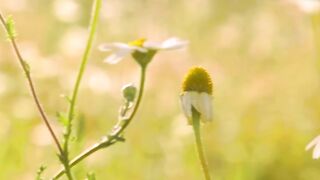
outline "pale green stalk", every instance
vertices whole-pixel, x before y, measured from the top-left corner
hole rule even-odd
[[[101,142],[97,143],[92,146],[88,148],[83,152],[72,160],[69,165],[70,168],[74,166],[80,162],[87,157],[99,150],[110,146],[114,144],[119,141],[123,141],[123,139],[119,137],[121,134],[126,128],[130,123],[134,117],[139,107],[142,97],[143,94],[146,75],[146,68],[145,66],[141,66],[140,84],[139,87],[138,97],[131,113],[127,118],[121,119],[120,119],[111,132],[108,136],[101,140]],[[56,179],[60,177],[65,173],[65,169],[61,169],[52,179]]]
[[[72,129],[72,121],[74,118],[74,111],[76,103],[78,93],[81,81],[83,77],[88,60],[91,49],[96,31],[99,16],[102,2],[102,0],[95,0],[93,5],[93,9],[89,28],[89,35],[84,53],[82,59],[79,71],[77,76],[69,106],[68,115],[68,121],[65,134],[64,144],[63,149],[64,147],[64,157],[62,157],[63,162],[66,172],[66,173],[69,179],[72,179],[71,170],[70,171],[69,160],[69,149],[68,151],[69,145],[70,137]]]
[[[206,180],[210,180],[211,179],[208,166],[204,152],[204,151],[201,139],[200,124],[200,113],[196,110],[193,107],[192,109],[192,113],[193,127],[195,138],[196,146],[198,154],[202,168],[203,172],[204,175]]]

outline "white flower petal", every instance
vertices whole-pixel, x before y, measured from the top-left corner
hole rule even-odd
[[[202,105],[200,95],[200,93],[193,91],[187,93],[191,94],[190,95],[191,101],[191,105],[200,113],[201,113]]]
[[[191,101],[190,94],[187,92],[183,94],[180,97],[181,103],[183,110],[184,113],[188,120],[188,123],[191,124],[193,123],[191,122],[192,116],[192,110]]]
[[[133,47],[128,45],[128,44],[117,42],[113,43],[106,43],[99,46],[99,50],[102,51],[113,51],[126,50],[130,50],[132,51],[136,49],[134,48]]]
[[[133,49],[139,51],[143,53],[146,53],[148,50],[145,48],[140,47],[136,46],[131,46]]]
[[[319,135],[313,139],[306,147],[305,150],[309,150],[310,149],[314,146],[315,146],[320,143],[320,135]]]
[[[161,42],[154,42],[146,41],[145,43],[144,41],[143,47],[147,48],[148,49],[161,50],[163,47],[163,43]]]
[[[148,49],[161,50],[171,50],[180,49],[186,47],[188,43],[188,41],[181,40],[177,38],[170,38],[162,42],[153,42],[147,41],[143,44],[143,48],[144,47]]]
[[[212,97],[208,93],[202,92],[204,93],[200,93],[193,91],[189,92],[188,93],[190,94],[191,104],[200,114],[200,118],[203,123],[204,121],[204,123],[212,120]]]
[[[115,64],[122,60],[124,57],[132,53],[132,51],[128,50],[121,50],[123,51],[118,51],[112,54],[105,59],[104,62],[106,62],[110,64]]]
[[[177,39],[179,38],[171,38],[167,40],[162,43],[162,49],[165,50],[172,50],[185,48],[188,44],[188,41]]]
[[[212,98],[210,94],[202,92],[204,93],[200,93],[201,103],[201,109],[200,111],[201,115],[201,119],[204,123],[207,122],[211,121],[212,119]]]
[[[320,145],[319,140],[315,146],[315,147],[313,151],[313,157],[312,155],[313,159],[318,159],[320,156]]]

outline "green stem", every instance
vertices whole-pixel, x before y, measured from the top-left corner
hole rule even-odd
[[[198,153],[202,168],[204,175],[206,180],[210,180],[211,179],[208,166],[204,152],[202,143],[201,139],[200,126],[200,113],[192,107],[192,113],[193,127],[195,138],[196,145]]]
[[[69,164],[69,149],[68,151],[70,137],[72,129],[72,121],[74,118],[74,111],[77,98],[80,85],[81,81],[83,77],[88,60],[89,56],[92,46],[97,27],[98,19],[100,12],[102,1],[103,0],[95,0],[93,5],[93,9],[92,13],[91,20],[89,27],[89,35],[84,53],[82,59],[78,75],[77,76],[72,95],[69,107],[68,114],[68,123],[66,128],[64,144],[63,149],[64,147],[64,153],[65,157],[63,157],[66,173],[69,179],[72,179],[71,172]]]
[[[70,163],[69,166],[70,168],[74,166],[80,162],[87,157],[99,150],[110,146],[114,144],[119,141],[119,137],[121,134],[127,127],[130,123],[134,117],[140,105],[144,90],[144,87],[146,75],[146,67],[141,67],[140,83],[139,88],[138,97],[136,101],[135,105],[129,117],[119,120],[117,124],[115,125],[113,129],[110,134],[98,143],[95,144],[88,148],[79,155],[74,158]],[[65,169],[60,169],[52,179],[57,179],[62,176],[65,172]]]

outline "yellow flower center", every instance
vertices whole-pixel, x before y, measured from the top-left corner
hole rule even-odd
[[[212,95],[213,89],[213,84],[210,76],[206,70],[204,68],[200,67],[192,67],[188,72],[183,82],[182,87],[182,91],[184,92],[188,91],[205,92],[211,95]]]
[[[145,38],[142,38],[138,39],[134,41],[129,42],[128,44],[132,46],[143,47],[143,45],[146,40]]]

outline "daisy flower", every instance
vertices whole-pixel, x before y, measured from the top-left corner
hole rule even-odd
[[[148,41],[145,39],[139,39],[135,41],[127,43],[116,42],[114,43],[106,43],[99,46],[100,51],[108,51],[112,52],[104,61],[111,64],[115,64],[122,60],[125,56],[131,55],[136,52],[142,53],[145,54],[151,51],[155,52],[161,50],[172,50],[181,49],[186,47],[188,43],[188,41],[183,40],[176,38],[170,38],[162,42],[156,42]]]
[[[200,67],[195,67],[190,69],[184,80],[182,88],[182,93],[180,97],[182,108],[187,118],[190,125],[192,126],[193,108],[200,114],[200,118],[202,122],[207,122],[212,120],[212,96],[213,86],[212,81],[209,74],[204,68]]]

